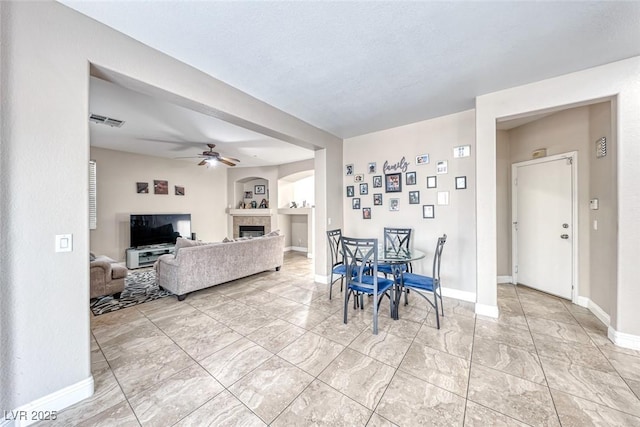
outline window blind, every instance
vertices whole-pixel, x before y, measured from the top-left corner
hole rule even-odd
[[[89,165],[89,228],[92,230],[97,228],[97,188],[96,167],[96,163],[94,160],[90,160]]]

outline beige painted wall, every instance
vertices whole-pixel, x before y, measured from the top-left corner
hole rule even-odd
[[[589,107],[585,106],[562,111],[513,129],[509,131],[510,164],[532,159],[532,151],[539,148],[547,148],[547,155],[553,155],[573,151],[578,151],[578,222],[577,227],[579,239],[578,256],[578,291],[580,296],[589,296],[589,260],[590,256],[589,207],[589,165],[592,152],[589,136]],[[511,218],[510,206],[509,204],[509,218]]]
[[[199,240],[208,241],[221,241],[226,235],[226,168],[206,168],[187,162],[91,147],[91,156],[97,163],[98,227],[90,232],[90,248],[93,253],[107,255],[114,259],[123,261],[130,242],[129,221],[129,214],[174,213],[191,213],[191,228]],[[167,180],[169,185],[169,195],[153,195],[153,179]],[[150,186],[150,194],[136,194],[136,182],[148,182]],[[175,196],[174,191],[175,184],[185,187],[185,196]]]
[[[3,282],[3,298],[0,302],[1,341],[0,402],[3,409],[14,409],[73,385],[78,387],[65,404],[87,397],[91,387],[89,313],[87,309],[89,274],[88,182],[89,140],[88,108],[90,64],[127,77],[178,101],[191,100],[204,112],[293,143],[341,153],[341,140],[242,92],[56,2],[0,2],[0,28],[2,41],[1,88],[2,155],[0,173],[3,255],[0,259]],[[316,186],[316,195],[340,208],[339,186]],[[73,253],[54,253],[55,234],[73,234]],[[340,174],[341,161],[327,164],[327,176]],[[61,401],[53,401],[40,409],[60,409]],[[324,191],[335,192],[326,197]]]
[[[498,276],[511,276],[511,232],[512,228],[511,213],[511,170],[509,135],[509,131],[499,130],[496,136],[496,146],[497,160],[496,179],[497,205],[497,268]]]
[[[589,210],[590,250],[590,263],[589,274],[591,282],[591,300],[597,304],[606,314],[611,314],[616,302],[615,297],[618,291],[616,278],[617,270],[617,237],[618,233],[617,216],[617,185],[616,181],[617,171],[616,163],[617,146],[611,125],[613,118],[611,104],[607,102],[589,106],[589,139],[586,149],[591,161],[589,184],[589,198],[597,198],[599,202],[599,210]],[[607,156],[602,158],[595,158],[595,141],[603,136],[607,138]],[[593,222],[597,220],[597,230],[594,229]]]
[[[475,280],[474,261],[476,256],[475,223],[475,138],[474,127],[475,115],[473,109],[460,113],[347,139],[344,145],[344,164],[354,163],[356,173],[365,173],[365,180],[369,185],[369,195],[360,196],[357,183],[350,177],[344,176],[343,170],[344,225],[343,234],[352,237],[376,237],[382,241],[384,227],[409,227],[413,229],[413,247],[425,251],[428,257],[414,264],[414,271],[424,274],[431,273],[431,262],[437,238],[446,232],[448,238],[443,255],[442,273],[443,287],[475,294]],[[372,174],[367,173],[368,162],[377,162],[377,175],[384,175],[383,164],[387,161],[395,164],[404,156],[409,165],[407,171],[416,171],[418,185],[406,186],[404,173],[402,193],[385,193],[384,188],[372,188]],[[372,207],[372,220],[362,220],[362,210],[352,210],[351,198],[346,198],[346,185],[354,185],[356,197],[361,197],[361,207]],[[436,161],[448,160],[448,174],[437,175],[438,189],[426,189],[426,176],[436,174]],[[471,145],[471,157],[453,159],[453,147],[461,145]],[[422,207],[425,203],[435,205],[435,219],[422,219]],[[450,200],[449,206],[437,206],[437,191],[449,191]],[[467,176],[467,190],[455,190],[454,181],[455,176]],[[408,201],[408,191],[420,191],[420,205],[410,205]],[[389,211],[389,200],[392,196],[400,199],[400,210],[396,212]],[[416,165],[415,156],[429,153],[431,163],[424,165]],[[383,193],[383,206],[373,206],[373,193]]]

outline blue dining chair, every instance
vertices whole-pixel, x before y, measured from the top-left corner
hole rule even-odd
[[[335,229],[326,231],[330,249],[331,259],[331,268],[329,288],[329,299],[332,299],[332,291],[333,285],[336,281],[340,280],[341,285],[339,286],[342,293],[344,281],[344,277],[346,274],[346,266],[344,265],[344,261],[342,253],[341,238],[341,229]],[[333,276],[337,276],[335,280]]]
[[[435,310],[436,316],[437,328],[440,329],[439,311],[437,306],[440,306],[441,315],[444,317],[441,288],[440,271],[442,251],[447,238],[445,234],[438,239],[433,259],[432,272],[432,276],[426,276],[407,272],[396,274],[396,280],[400,283],[402,288],[406,291],[413,289],[419,295],[425,299]],[[405,291],[405,306],[408,304],[407,295]],[[430,294],[432,294],[433,302],[430,298]]]
[[[390,313],[393,317],[394,309],[394,280],[378,277],[378,239],[367,239],[353,238],[342,236],[342,247],[346,269],[345,277],[346,281],[344,308],[344,323],[347,324],[349,298],[353,295],[356,300],[360,296],[365,294],[373,296],[373,334],[378,334],[378,315],[380,304],[385,296],[389,298],[390,304]]]
[[[403,249],[408,250],[410,249],[410,244],[412,229],[408,228],[398,228],[384,227],[384,246],[385,250],[399,251]],[[402,272],[411,271],[411,264],[403,264],[399,266],[394,266],[386,264],[381,264],[378,271],[384,274],[385,277],[390,274],[392,275],[396,272],[399,267]]]

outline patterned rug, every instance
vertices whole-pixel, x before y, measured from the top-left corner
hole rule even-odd
[[[90,300],[90,306],[91,310],[95,316],[115,311],[124,308],[129,307],[172,295],[169,291],[159,289],[156,281],[155,270],[149,269],[144,271],[130,272],[125,280],[125,288],[122,292],[119,300],[114,299],[112,296],[107,296],[96,298]]]

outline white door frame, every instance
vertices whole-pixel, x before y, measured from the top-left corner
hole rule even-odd
[[[572,159],[572,196],[572,210],[571,214],[572,232],[572,265],[571,269],[572,277],[572,302],[577,303],[579,285],[578,266],[579,230],[578,223],[578,160],[577,151],[572,151],[564,153],[526,161],[514,163],[512,164],[511,173],[512,217],[512,280],[513,284],[517,285],[517,272],[516,268],[518,261],[516,225],[514,218],[517,218],[517,171],[519,167],[559,160],[564,159]]]

